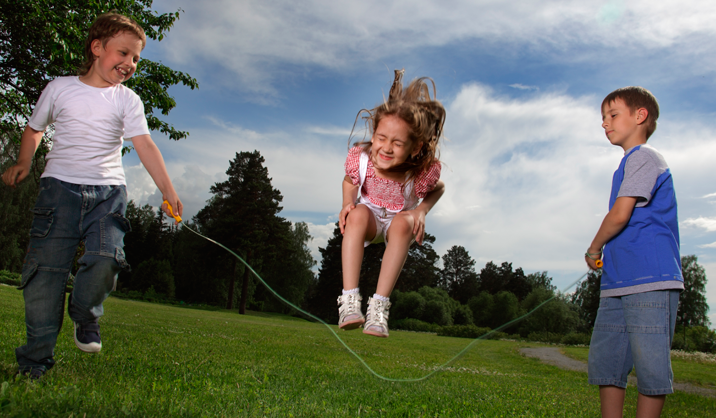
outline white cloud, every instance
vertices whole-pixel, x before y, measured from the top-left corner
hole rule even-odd
[[[332,238],[335,227],[335,222],[331,222],[323,225],[319,224],[307,223],[311,235],[314,239],[308,245],[311,251],[313,257],[318,263],[316,268],[320,267],[321,255],[319,249],[319,247],[325,248],[329,239]]]
[[[612,1],[606,4],[600,0],[565,2],[561,1],[521,2],[519,8],[508,2],[463,0],[451,2],[449,6],[439,2],[398,0],[394,1],[328,2],[316,0],[293,1],[221,0],[198,2],[186,0],[155,1],[154,8],[174,12],[178,7],[186,11],[165,42],[169,61],[193,66],[192,75],[210,71],[212,79],[253,94],[252,101],[272,104],[282,95],[277,80],[284,84],[304,77],[317,68],[331,70],[357,68],[365,62],[373,63],[428,47],[478,43],[482,48],[499,48],[503,54],[515,54],[519,48],[505,48],[506,45],[522,45],[533,50],[545,51],[572,61],[592,59],[595,48],[609,48],[614,59],[619,53],[626,57],[643,56],[660,51],[675,57],[668,61],[691,73],[712,73],[716,46],[711,42],[716,32],[716,10],[709,1]]]
[[[714,198],[716,197],[716,193],[711,193],[709,194],[705,195],[702,197],[706,199],[710,198]]]
[[[686,219],[683,223],[684,225],[691,226],[704,229],[709,232],[716,231],[716,218],[697,217],[699,218],[694,218]]]
[[[716,242],[713,242],[713,243],[701,245],[698,245],[699,248],[716,248]]]
[[[529,86],[517,83],[513,84],[511,84],[508,86],[519,90],[539,90],[539,87],[535,86]]]

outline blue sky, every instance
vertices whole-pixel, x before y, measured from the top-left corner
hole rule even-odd
[[[153,7],[160,12],[184,10],[165,40],[148,44],[142,55],[198,78],[200,90],[176,87],[171,90],[178,104],[166,120],[192,135],[177,143],[154,134],[189,218],[205,205],[212,183],[226,179],[225,171],[236,152],[260,150],[274,184],[284,195],[282,215],[293,221],[307,221],[314,239],[311,245],[315,258],[332,233],[341,203],[341,183],[349,133],[358,110],[375,106],[388,93],[394,68],[406,68],[405,79],[432,76],[448,113],[441,156],[446,193],[427,218],[426,231],[436,236],[435,250],[442,256],[452,245],[463,245],[479,265],[508,261],[528,272],[547,271],[561,289],[587,271],[582,257],[607,210],[611,177],[622,156],[622,149],[610,145],[602,131],[599,106],[604,95],[621,86],[642,85],[653,92],[661,104],[659,127],[649,143],[663,153],[673,172],[679,203],[682,255],[695,254],[711,280],[706,289],[710,306],[716,306],[716,128],[715,117],[716,9],[710,1],[523,1],[350,1],[156,0]],[[160,195],[133,153],[124,160],[130,195],[137,203],[159,205]]]

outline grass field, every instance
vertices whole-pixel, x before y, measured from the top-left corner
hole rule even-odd
[[[56,366],[37,382],[17,376],[13,348],[25,342],[22,294],[14,288],[0,285],[0,417],[111,417],[115,416],[182,417],[348,417],[365,416],[414,417],[520,417],[599,416],[598,391],[587,384],[585,373],[565,371],[519,355],[519,348],[536,344],[501,341],[481,341],[453,366],[426,381],[415,383],[392,383],[377,379],[346,351],[324,326],[285,316],[257,314],[241,316],[234,312],[197,310],[109,298],[105,305],[106,314],[101,321],[104,350],[92,356],[74,348],[68,316],[56,347]],[[338,334],[378,372],[393,378],[413,378],[422,376],[460,351],[470,340],[406,332],[392,331],[389,339],[372,338],[356,331]],[[664,417],[714,416],[716,399],[676,392],[668,397]],[[716,365],[675,360],[675,378],[708,386],[716,384]],[[635,414],[636,389],[628,388],[626,416]],[[572,357],[585,356],[586,349],[567,349]],[[698,378],[688,375],[698,369]]]

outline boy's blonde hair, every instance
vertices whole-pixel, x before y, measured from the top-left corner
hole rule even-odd
[[[363,118],[372,136],[383,118],[392,115],[399,117],[409,126],[409,138],[415,147],[422,143],[421,149],[415,157],[411,156],[402,164],[391,169],[392,172],[403,172],[408,174],[406,182],[412,180],[420,173],[428,170],[433,163],[439,160],[439,141],[443,134],[446,112],[442,104],[435,97],[436,92],[435,85],[432,79],[425,77],[414,80],[404,89],[402,82],[403,70],[395,70],[395,78],[387,101],[370,110],[364,109],[359,112],[358,116]],[[365,152],[369,151],[371,147],[370,141],[362,141],[355,144],[357,146],[362,146]],[[428,81],[432,84],[433,97],[431,99]]]
[[[622,100],[632,113],[641,108],[645,108],[648,113],[646,122],[646,135],[647,141],[656,129],[657,124],[657,120],[659,116],[659,106],[655,97],[651,92],[644,88],[636,86],[630,86],[617,89],[606,96],[602,103],[601,107],[603,112],[604,107],[618,99]]]
[[[104,48],[107,41],[121,32],[128,32],[138,37],[142,42],[142,50],[146,45],[146,36],[144,30],[137,22],[130,18],[114,12],[110,12],[98,16],[89,29],[87,38],[85,44],[85,60],[79,70],[79,75],[83,76],[87,74],[91,68],[96,58],[92,51],[92,42],[96,39],[101,41]]]

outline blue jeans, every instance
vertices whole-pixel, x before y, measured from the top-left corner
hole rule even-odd
[[[670,359],[670,351],[674,333],[679,296],[679,290],[665,290],[640,293],[618,297],[601,298],[590,345],[588,366],[589,384],[615,386],[626,389],[628,375],[634,367],[637,375],[638,392],[647,395],[663,395],[673,393],[673,376]]]
[[[78,245],[84,240],[85,254],[78,260],[79,269],[75,278],[68,311],[72,321],[82,324],[96,321],[103,313],[103,302],[115,287],[118,273],[123,269],[129,269],[123,250],[123,235],[132,228],[124,216],[127,203],[126,187],[122,185],[110,186],[77,185],[46,176],[40,180],[40,192],[35,206],[28,250],[23,267],[21,286],[25,302],[25,313],[27,333],[27,344],[14,350],[21,371],[27,371],[34,368],[49,369],[54,365],[54,348],[62,325],[66,286]]]

